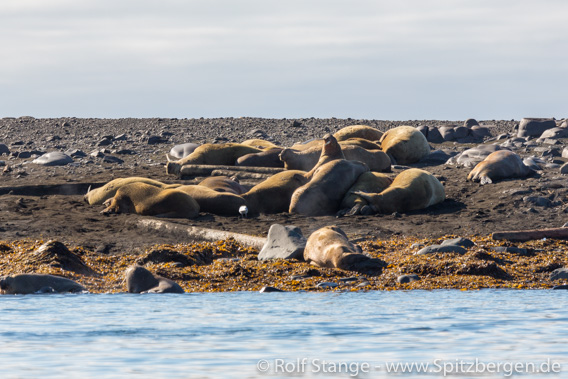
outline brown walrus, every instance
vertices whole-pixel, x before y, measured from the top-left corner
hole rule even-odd
[[[193,218],[198,215],[200,209],[198,204],[192,197],[185,193],[174,188],[163,189],[144,183],[130,183],[118,189],[114,197],[105,201],[106,208],[100,213],[106,214],[119,213],[133,213],[150,216],[176,218]]]
[[[338,227],[334,225],[324,227],[317,230],[312,233],[307,240],[304,251],[304,260],[320,267],[337,268],[345,270],[358,271],[379,271],[385,266],[384,262],[378,259],[373,259],[363,254],[361,249],[349,241],[345,233]]]
[[[260,152],[263,150],[257,148],[245,145],[233,143],[227,143],[223,144],[204,144],[195,149],[191,154],[184,158],[177,161],[168,161],[166,168],[166,173],[171,174],[178,175],[183,165],[190,164],[219,165],[233,165],[239,157],[247,154]]]
[[[315,171],[320,167],[325,164],[334,160],[341,159],[345,159],[345,156],[342,151],[341,147],[335,138],[330,134],[326,134],[323,138],[323,142],[319,159],[315,166],[311,170],[304,175],[308,180],[311,179]]]
[[[364,163],[368,166],[370,170],[377,172],[389,172],[391,169],[391,161],[387,154],[380,150],[368,150],[356,145],[345,144],[341,141],[339,145],[346,159]],[[307,149],[303,151],[299,151],[292,149],[284,149],[280,154],[280,158],[284,163],[284,167],[288,170],[295,170],[310,171],[317,163],[321,154],[321,147]]]
[[[251,139],[241,142],[241,145],[243,145],[261,149],[265,150],[268,149],[278,147],[277,145],[272,142],[266,140],[260,139]]]
[[[315,216],[335,214],[339,209],[340,204],[344,196],[347,191],[361,174],[369,170],[365,164],[360,162],[340,159],[326,163],[316,170],[311,180],[306,184],[298,188],[292,195],[290,205],[289,212],[310,216]]]
[[[422,209],[441,202],[445,200],[445,191],[443,186],[437,178],[430,173],[420,169],[412,168],[404,171],[399,174],[388,188],[379,193],[367,193],[360,191],[352,192],[368,201],[371,207],[375,212],[387,214],[397,212],[403,212]]]
[[[258,153],[247,154],[238,158],[236,162],[235,161],[235,166],[242,166],[265,167],[284,167],[284,163],[281,161],[279,156],[283,149],[284,148],[278,147],[273,147]]]
[[[201,212],[210,213],[223,216],[239,216],[239,207],[246,205],[246,201],[240,196],[229,192],[219,192],[207,187],[199,185],[186,185],[175,188],[189,195],[199,204],[199,208]]]
[[[181,286],[169,279],[152,274],[150,271],[143,267],[138,265],[132,265],[125,272],[125,280],[128,292],[131,293],[183,293],[185,292]]]
[[[246,201],[250,214],[271,214],[287,212],[290,206],[291,197],[295,190],[308,182],[304,175],[305,171],[293,170],[287,170],[273,175],[269,178],[254,186],[247,192],[240,196]]]
[[[214,190],[217,192],[223,192],[232,193],[238,195],[245,193],[247,189],[241,185],[238,181],[233,178],[230,178],[226,176],[209,176],[197,184]]]
[[[397,164],[409,164],[414,163],[427,156],[430,152],[430,148],[426,137],[416,128],[409,126],[399,126],[385,132],[380,140],[381,149],[395,159]]]
[[[495,180],[499,179],[508,178],[525,177],[533,173],[534,171],[524,164],[520,157],[512,151],[504,150],[498,150],[488,155],[484,160],[477,164],[467,176],[467,180],[478,182],[482,185],[491,183]]]
[[[73,280],[53,275],[39,274],[21,274],[13,276],[4,276],[0,277],[0,290],[5,294],[25,294],[42,293],[65,292],[81,292],[86,290],[83,286]]]
[[[95,205],[102,204],[108,199],[113,197],[118,189],[125,185],[132,183],[144,183],[152,185],[159,188],[163,188],[168,185],[163,183],[156,180],[151,179],[142,177],[129,177],[125,178],[120,178],[112,180],[101,187],[91,190],[84,196],[84,200],[91,205]]]
[[[375,128],[365,125],[352,125],[343,128],[336,132],[334,136],[338,141],[342,141],[353,138],[360,138],[371,141],[377,141],[381,139],[383,132]]]
[[[370,208],[367,201],[352,192],[360,191],[368,193],[379,193],[383,191],[391,185],[393,181],[388,175],[382,173],[372,172],[365,172],[359,176],[357,180],[347,192],[341,203],[338,216],[362,214],[369,214],[374,213]]]

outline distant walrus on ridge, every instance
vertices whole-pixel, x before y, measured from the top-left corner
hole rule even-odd
[[[312,233],[307,240],[304,252],[304,260],[320,267],[337,268],[345,270],[358,271],[379,271],[385,266],[384,262],[378,259],[373,259],[363,254],[360,248],[351,243],[344,232],[338,227],[334,225],[324,227],[317,230]]]
[[[507,178],[525,177],[533,173],[534,171],[524,164],[520,157],[512,151],[504,150],[498,150],[488,155],[484,160],[477,164],[469,174],[467,180],[478,182],[482,185],[492,183],[493,180]]]
[[[443,186],[437,178],[430,173],[420,169],[412,168],[404,171],[398,174],[390,186],[380,193],[367,193],[360,191],[352,192],[368,201],[372,209],[378,213],[388,214],[396,212],[403,212],[422,209],[441,202],[445,200],[445,191]]]
[[[119,213],[133,213],[150,216],[176,218],[193,218],[198,215],[200,209],[198,203],[189,195],[174,188],[163,189],[144,183],[131,183],[118,189],[114,197],[105,201],[104,205],[108,207],[100,213],[106,214]]]
[[[62,277],[52,275],[40,274],[20,274],[13,276],[4,276],[0,277],[0,290],[5,294],[25,294],[42,293],[65,292],[81,292],[86,290],[83,286],[73,280]]]
[[[400,126],[389,130],[384,133],[380,141],[382,151],[393,157],[396,161],[397,164],[409,164],[414,163],[427,156],[430,152],[430,148],[426,137],[416,128],[409,126]]]
[[[152,274],[150,271],[143,267],[138,265],[133,265],[128,268],[125,273],[125,280],[128,292],[131,293],[184,293],[183,288],[173,281],[163,277]]]

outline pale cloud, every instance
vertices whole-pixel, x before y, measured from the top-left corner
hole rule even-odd
[[[210,1],[62,0],[3,0],[0,4],[0,44],[3,58],[0,62],[0,101],[4,104],[2,116],[8,115],[125,117],[170,116],[174,117],[229,116],[296,117],[302,116],[411,119],[416,118],[519,118],[529,115],[564,117],[563,89],[566,85],[568,25],[564,20],[568,7],[565,1],[494,0],[310,1],[300,0]]]

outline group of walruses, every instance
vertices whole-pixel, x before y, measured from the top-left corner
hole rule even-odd
[[[136,213],[142,215],[177,218],[194,218],[201,212],[211,213],[224,216],[237,216],[245,209],[249,215],[289,212],[308,216],[405,212],[425,208],[443,201],[445,197],[444,187],[436,177],[424,170],[413,168],[407,169],[392,179],[384,172],[390,172],[392,163],[408,164],[416,162],[430,153],[430,147],[425,137],[418,129],[408,126],[400,126],[384,133],[374,128],[363,125],[347,126],[334,134],[329,134],[320,139],[283,149],[265,140],[249,140],[242,143],[206,144],[197,147],[187,156],[177,161],[168,161],[166,168],[168,174],[179,174],[184,165],[204,164],[211,165],[239,165],[274,166],[274,156],[277,156],[284,170],[273,175],[248,190],[233,179],[225,176],[209,177],[195,185],[167,184],[152,179],[137,177],[116,179],[87,193],[84,199],[90,204],[104,204],[105,208],[101,213]]]

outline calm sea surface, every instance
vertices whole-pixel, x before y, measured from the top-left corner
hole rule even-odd
[[[568,378],[568,291],[524,291],[488,290],[467,292],[439,291],[342,293],[273,293],[171,294],[54,295],[0,296],[0,377],[5,378],[83,378],[132,377],[167,378],[222,377],[230,378],[263,377],[358,377],[362,378],[415,377],[456,377],[521,377]]]

